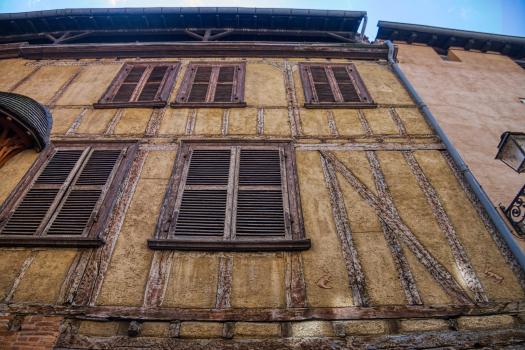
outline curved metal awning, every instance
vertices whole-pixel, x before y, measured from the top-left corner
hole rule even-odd
[[[50,111],[39,103],[32,99],[26,96],[13,93],[4,92],[0,92],[0,166],[17,154],[28,148],[33,148],[40,151],[44,149],[48,143],[52,125],[52,119]]]

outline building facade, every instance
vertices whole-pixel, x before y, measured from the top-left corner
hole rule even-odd
[[[0,106],[4,140],[30,137],[0,168],[0,298],[0,348],[33,347],[68,349],[101,348],[229,349],[414,348],[462,347],[467,348],[520,346],[525,340],[522,318],[525,273],[441,142],[389,64],[389,46],[363,44],[357,30],[366,17],[365,12],[227,8],[166,8],[127,10],[87,9],[4,15],[0,19],[3,36],[0,88]],[[36,122],[32,123],[25,107],[34,105]]]

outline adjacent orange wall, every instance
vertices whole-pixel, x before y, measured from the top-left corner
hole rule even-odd
[[[525,174],[519,175],[501,162],[494,159],[501,134],[506,131],[514,131],[525,132],[525,106],[518,98],[525,98],[525,71],[509,58],[496,53],[469,52],[462,49],[452,50],[461,62],[443,61],[431,47],[411,45],[395,42],[399,47],[398,57],[399,65],[403,72],[427,105],[445,132],[495,205],[501,202],[505,206],[509,205],[525,182]]]

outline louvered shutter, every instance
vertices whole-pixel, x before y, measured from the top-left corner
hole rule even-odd
[[[279,150],[241,149],[239,165],[239,172],[236,214],[234,230],[237,239],[270,239],[280,238],[284,239],[286,234],[284,217],[280,154]]]
[[[349,74],[349,73],[345,67],[332,67],[332,71],[343,100],[342,102],[361,102],[360,98],[356,89]]]
[[[188,102],[206,102],[206,99],[212,73],[213,68],[210,66],[197,66],[193,83],[191,86],[191,90],[188,98]]]
[[[162,86],[161,84],[169,68],[164,66],[158,66],[153,68],[137,100],[140,101],[149,101],[158,100],[159,96],[160,90]]]
[[[2,235],[34,235],[41,232],[45,223],[44,219],[49,218],[67,189],[79,166],[85,156],[86,150],[58,150],[52,157],[23,198],[7,221],[1,232]]]
[[[224,235],[228,196],[228,191],[231,157],[231,149],[207,150],[197,150],[191,152],[185,185],[180,201],[180,205],[176,217],[176,223],[174,233],[175,237],[194,237],[222,239]]]
[[[234,82],[235,68],[234,66],[224,66],[222,67],[218,67],[219,70],[217,82],[215,90],[215,95],[213,101],[216,102],[232,102],[232,98]]]
[[[146,67],[132,67],[131,70],[121,85],[112,101],[115,102],[129,102],[137,85],[141,79],[146,70]]]
[[[122,157],[123,150],[112,150],[96,149],[91,151],[87,159],[83,162],[83,166],[74,180],[50,221],[45,230],[44,234],[49,236],[56,235],[71,235],[76,236],[87,235],[91,226],[97,219],[97,215],[98,211]]]
[[[313,82],[314,96],[318,97],[317,98],[317,102],[336,102],[329,79],[327,74],[327,70],[323,67],[311,67],[310,71]]]

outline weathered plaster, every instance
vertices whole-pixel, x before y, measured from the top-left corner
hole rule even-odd
[[[23,151],[6,162],[0,169],[0,179],[2,179],[2,184],[0,187],[0,203],[3,203],[7,198],[36,160],[39,154],[35,150],[29,149]]]
[[[188,115],[189,113],[189,109],[176,109],[168,108],[165,113],[159,129],[157,134],[184,134],[186,129]]]
[[[0,75],[2,78],[0,81],[0,91],[8,91],[15,86],[18,82],[24,78],[36,68],[31,66],[26,66],[26,63],[33,62],[23,59],[5,59],[0,61]]]
[[[83,111],[83,109],[56,109],[52,111],[53,123],[51,133],[54,134],[65,134],[71,126],[75,120]]]
[[[228,134],[233,135],[255,135],[257,132],[257,114],[258,110],[255,108],[234,108],[229,111],[228,124]]]
[[[81,134],[102,134],[106,128],[109,123],[112,119],[117,111],[116,109],[88,109],[83,116],[80,124],[74,133]]]
[[[266,64],[247,64],[246,70],[245,89],[245,101],[248,106],[272,106],[287,107],[288,105],[286,98],[283,73],[271,66]]]
[[[20,87],[13,92],[28,96],[43,104],[48,103],[62,87],[80,68],[75,66],[57,67],[47,66],[49,67],[42,67],[39,71]]]

